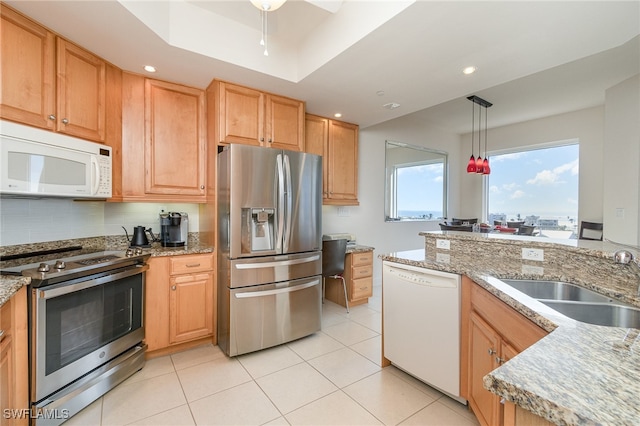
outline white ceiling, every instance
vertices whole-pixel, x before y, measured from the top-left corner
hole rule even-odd
[[[279,10],[268,13],[268,58],[259,44],[261,27],[260,12],[246,0],[222,1],[175,0],[167,1],[22,1],[8,0],[9,5],[127,71],[142,73],[142,65],[153,64],[159,69],[153,77],[205,88],[214,77],[307,101],[307,112],[327,116],[342,111],[343,120],[360,124],[362,128],[417,111],[426,119],[460,133],[470,131],[470,104],[465,97],[474,93],[493,103],[489,116],[489,127],[493,127],[599,105],[604,103],[604,90],[640,72],[640,1],[432,1],[288,0]],[[463,76],[461,69],[474,64],[479,70],[471,76]],[[401,105],[392,111],[382,107],[390,101]]]

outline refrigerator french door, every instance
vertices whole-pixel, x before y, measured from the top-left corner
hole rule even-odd
[[[268,148],[231,144],[218,155],[218,204],[218,344],[228,356],[234,356],[277,345],[309,335],[320,329],[322,256],[321,251],[322,161],[320,156],[304,153]]]

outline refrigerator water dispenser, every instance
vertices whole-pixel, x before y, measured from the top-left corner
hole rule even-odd
[[[275,209],[261,208],[242,208],[242,219],[243,223],[242,232],[243,252],[250,253],[270,250],[274,250],[275,246],[274,229],[275,213]]]

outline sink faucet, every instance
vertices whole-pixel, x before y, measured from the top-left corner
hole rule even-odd
[[[621,264],[630,264],[634,270],[640,281],[640,266],[638,264],[632,253],[626,250],[621,250],[614,253],[614,262]],[[639,281],[637,295],[640,297],[640,283]]]

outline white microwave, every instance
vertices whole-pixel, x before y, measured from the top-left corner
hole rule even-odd
[[[105,199],[112,197],[112,149],[108,146],[36,128],[0,120],[0,195],[42,198],[47,197],[58,197],[88,199]]]

